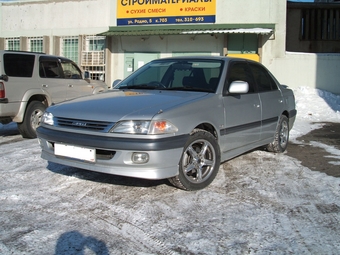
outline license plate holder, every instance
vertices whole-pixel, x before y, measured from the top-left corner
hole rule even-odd
[[[90,148],[65,144],[55,143],[54,148],[54,153],[56,156],[60,156],[79,160],[84,161],[92,162],[92,163],[96,162],[96,151],[94,148]]]

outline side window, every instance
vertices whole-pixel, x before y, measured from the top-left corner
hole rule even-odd
[[[239,62],[237,63],[231,63],[231,65],[228,69],[227,78],[225,86],[225,93],[228,88],[233,81],[243,81],[247,82],[249,86],[249,90],[248,93],[254,93],[255,91],[254,86],[254,82],[250,71],[247,63],[245,62]]]
[[[264,92],[269,91],[276,90],[278,89],[275,82],[273,80],[268,73],[268,71],[264,68],[261,66],[253,64],[250,64],[250,67],[254,76],[256,83],[258,87],[259,92]]]
[[[34,65],[35,57],[35,55],[21,54],[14,54],[10,53],[8,54],[4,54],[3,59],[4,57],[4,70],[6,74],[6,75],[14,77],[32,77]]]
[[[82,79],[82,75],[80,70],[79,69],[74,63],[70,62],[61,62],[61,64],[63,72],[64,78],[69,79]]]
[[[39,73],[40,77],[45,78],[62,78],[62,76],[60,72],[60,68],[57,60],[53,60],[40,61],[39,69]]]

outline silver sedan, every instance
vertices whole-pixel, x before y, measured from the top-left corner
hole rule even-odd
[[[94,96],[81,98],[49,107],[43,117],[41,126],[37,130],[43,158],[49,161],[89,170],[118,175],[151,179],[168,179],[174,186],[187,190],[196,190],[205,188],[214,180],[221,162],[225,161],[255,148],[264,147],[270,151],[284,152],[288,144],[289,134],[296,117],[295,100],[292,90],[280,84],[266,68],[259,63],[244,59],[220,57],[180,57],[154,60],[143,66],[118,84],[109,92]]]

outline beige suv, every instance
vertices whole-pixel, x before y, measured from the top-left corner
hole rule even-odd
[[[72,61],[64,57],[48,55],[41,53],[22,52],[10,51],[0,51],[0,123],[5,124],[13,121],[17,122],[18,128],[22,136],[26,138],[36,138],[36,129],[40,124],[41,117],[46,108],[51,105],[78,97],[103,92],[107,90],[107,86],[104,82],[91,80],[85,77],[78,66]]]

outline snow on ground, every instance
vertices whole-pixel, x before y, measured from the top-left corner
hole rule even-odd
[[[0,254],[140,254],[322,254],[340,254],[340,179],[303,167],[299,161],[284,154],[274,154],[263,151],[253,151],[222,164],[216,179],[208,188],[195,192],[187,192],[174,188],[166,181],[152,181],[101,174],[46,162],[40,158],[40,149],[36,140],[24,140],[18,134],[15,124],[0,125]],[[291,132],[291,139],[297,142],[296,138],[320,126],[320,122],[340,122],[340,97],[324,91],[302,87],[295,90],[298,114],[295,126]],[[334,164],[340,164],[340,151],[330,146],[315,142],[314,146],[323,147],[330,153]]]
[[[296,122],[295,123],[293,129],[290,134],[290,138],[296,142],[295,138],[307,133],[313,129],[320,127],[320,124],[314,124],[312,123],[329,122],[340,122],[340,95],[335,95],[329,92],[317,89],[313,89],[305,87],[300,87],[294,91],[296,99],[296,105],[298,113]]]

